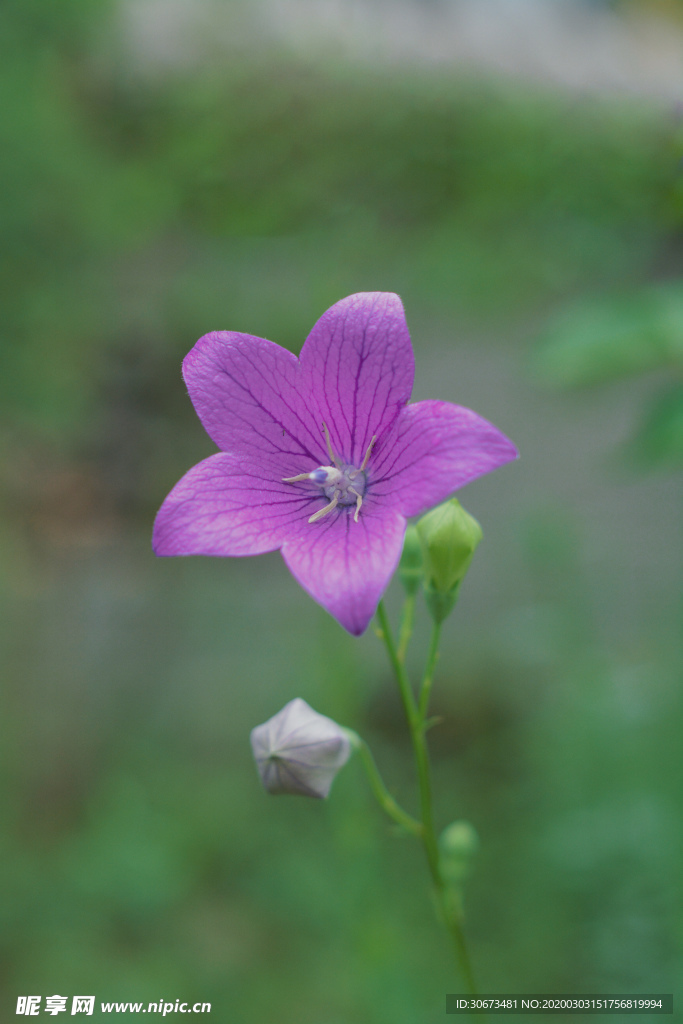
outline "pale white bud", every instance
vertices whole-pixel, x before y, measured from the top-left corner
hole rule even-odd
[[[264,787],[272,794],[296,794],[319,798],[327,797],[333,780],[350,756],[351,744],[346,731],[331,719],[317,713],[301,697],[288,702],[280,712],[263,724],[254,728],[251,733],[251,743],[254,756]]]

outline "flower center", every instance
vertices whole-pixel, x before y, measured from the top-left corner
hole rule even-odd
[[[291,478],[283,478],[283,482],[294,483],[307,480],[321,488],[326,497],[330,499],[329,504],[312,515],[308,520],[311,524],[322,518],[338,506],[343,507],[355,505],[354,521],[357,523],[367,483],[365,470],[377,436],[372,438],[360,467],[343,464],[333,453],[327,426],[323,424],[329,455],[333,465],[322,466],[310,472],[299,474]]]

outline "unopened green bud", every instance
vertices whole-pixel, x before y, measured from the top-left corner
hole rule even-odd
[[[460,886],[471,873],[473,860],[479,848],[479,840],[475,829],[469,822],[462,820],[453,823],[444,830],[439,839],[440,861],[440,869],[445,882],[452,886]]]
[[[449,593],[441,593],[435,590],[430,584],[425,584],[425,601],[429,612],[436,623],[440,623],[444,621],[454,608],[457,598],[459,587],[458,583]]]
[[[417,525],[417,530],[423,547],[427,580],[435,590],[441,593],[447,593],[463,579],[468,569],[476,548],[482,538],[482,531],[478,522],[453,498],[432,510],[421,518]]]
[[[414,525],[409,525],[406,530],[402,555],[399,565],[399,577],[407,593],[411,595],[416,593],[423,579],[424,571],[422,548],[417,530]]]
[[[475,550],[483,536],[480,525],[460,504],[456,499],[451,499],[431,511],[421,518],[416,527],[422,544],[425,568],[425,594],[428,607],[434,618],[439,622],[449,614],[455,603],[459,586],[467,572]]]

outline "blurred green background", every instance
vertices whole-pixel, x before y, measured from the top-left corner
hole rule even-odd
[[[149,540],[155,511],[180,474],[214,450],[194,414],[180,377],[180,361],[198,336],[223,327],[268,337],[297,351],[318,315],[354,290],[393,290],[403,296],[418,363],[415,399],[434,397],[473,407],[516,440],[523,458],[459,494],[486,534],[446,632],[433,705],[445,721],[431,732],[440,824],[465,816],[478,828],[483,847],[465,899],[473,958],[482,991],[672,992],[678,979],[681,762],[681,465],[683,461],[683,132],[680,109],[660,99],[566,91],[540,82],[285,47],[272,36],[249,39],[234,4],[235,28],[160,63],[131,46],[126,10],[104,0],[6,0],[0,11],[0,304],[2,309],[0,590],[2,646],[0,940],[3,1020],[14,1019],[17,995],[95,994],[99,1000],[209,1000],[214,1020],[240,1024],[410,1024],[443,1019],[445,993],[460,988],[433,916],[419,849],[394,834],[375,809],[357,762],[346,766],[328,803],[265,797],[251,761],[247,733],[295,696],[365,735],[398,798],[415,807],[409,747],[398,699],[375,636],[352,639],[296,586],[277,553],[252,560],[153,559]],[[153,39],[174,5],[148,5]],[[651,3],[639,14],[677,17],[679,5]],[[417,668],[428,628],[422,612],[415,644]]]

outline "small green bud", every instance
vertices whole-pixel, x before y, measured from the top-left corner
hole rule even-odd
[[[417,530],[423,547],[427,580],[437,592],[448,593],[464,578],[476,548],[483,536],[479,523],[453,498],[424,515],[417,524]]]
[[[475,829],[468,821],[460,820],[453,823],[446,827],[439,839],[440,861],[440,869],[445,882],[452,886],[460,886],[471,873],[473,860],[479,848],[479,840]]]
[[[456,602],[459,588],[459,583],[448,593],[440,593],[433,588],[430,584],[425,584],[425,601],[429,611],[436,623],[440,623],[444,621],[451,612]]]
[[[422,548],[417,530],[414,525],[409,525],[406,530],[402,555],[399,565],[399,577],[407,593],[411,595],[416,593],[423,579],[424,571]]]
[[[459,586],[467,572],[475,550],[483,536],[480,525],[460,504],[456,499],[451,499],[431,511],[421,518],[416,527],[422,544],[425,569],[425,594],[428,607],[434,618],[439,622],[446,618],[454,606]]]

